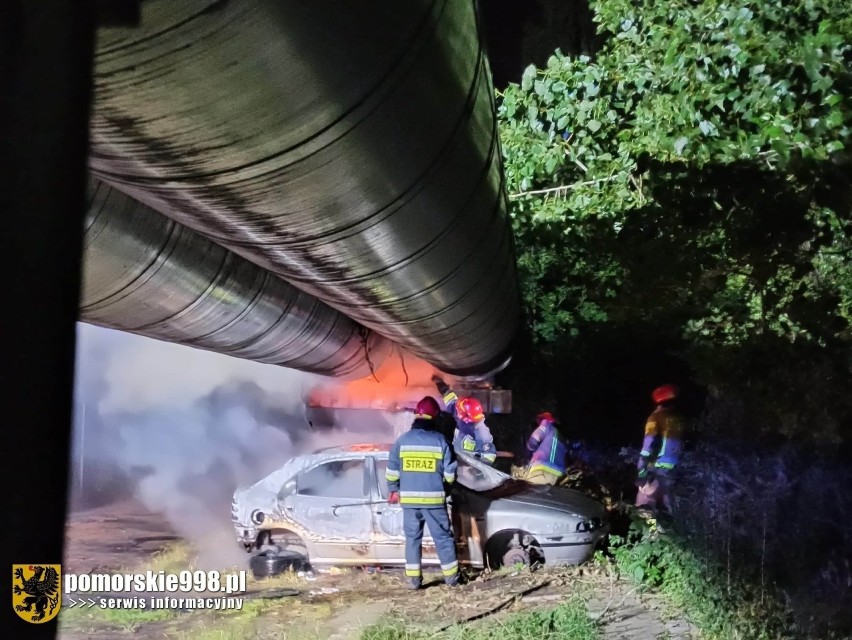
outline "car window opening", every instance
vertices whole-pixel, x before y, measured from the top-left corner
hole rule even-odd
[[[303,495],[332,498],[353,499],[363,499],[369,495],[363,458],[355,460],[341,460],[328,462],[320,465],[301,474],[298,481],[298,494]]]

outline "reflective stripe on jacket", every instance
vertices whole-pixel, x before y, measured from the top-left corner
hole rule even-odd
[[[445,484],[451,484],[455,481],[457,463],[452,450],[441,433],[432,429],[429,420],[414,420],[413,428],[399,437],[390,451],[386,473],[389,491],[399,491],[400,503],[403,507],[442,507],[445,503]]]
[[[544,419],[529,438],[527,445],[527,450],[530,455],[529,472],[541,471],[559,476],[565,474],[567,448],[565,444],[559,437],[557,429],[550,421]]]
[[[649,461],[654,463],[655,467],[662,469],[672,469],[679,461],[682,445],[683,419],[680,413],[672,407],[660,406],[649,417],[645,426],[645,431],[639,463],[640,467],[646,465]]]
[[[456,450],[472,455],[478,454],[489,463],[494,463],[496,459],[496,450],[490,430],[483,419],[475,424],[469,424],[458,418],[455,410],[458,397],[453,391],[448,389],[443,395],[443,400],[449,413],[453,415],[456,423],[456,428],[453,441],[453,445]]]

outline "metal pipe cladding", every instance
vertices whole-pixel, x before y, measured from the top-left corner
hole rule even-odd
[[[452,375],[479,375],[499,367],[509,356],[520,318],[519,293],[503,181],[492,86],[473,0],[379,0],[343,2],[327,0],[150,0],[142,4],[142,28],[101,28],[96,58],[96,96],[92,124],[91,170],[100,178],[318,298]],[[215,349],[234,349],[226,340],[217,340]]]
[[[387,341],[312,297],[235,254],[101,182],[90,179],[90,200],[85,224],[83,282],[80,306],[81,321],[260,362],[341,378],[358,378],[369,375],[371,365],[378,366],[391,348]]]

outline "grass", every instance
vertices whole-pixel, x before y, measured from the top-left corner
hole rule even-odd
[[[177,640],[297,640],[316,640],[318,635],[299,630],[295,631],[276,629],[262,630],[244,626],[236,627],[202,629],[184,632],[176,636],[168,636]]]
[[[116,636],[134,633],[140,626],[155,623],[164,623],[165,627],[172,628],[172,624],[181,621],[181,628],[187,623],[191,628],[167,636],[183,640],[241,640],[245,638],[299,640],[316,637],[316,633],[309,630],[319,622],[329,618],[332,613],[331,605],[323,602],[305,604],[298,599],[284,598],[263,598],[244,600],[242,609],[220,610],[200,610],[196,612],[180,612],[169,609],[149,610],[127,609],[69,609],[60,611],[60,620],[63,627],[76,630],[112,630]]]
[[[70,608],[63,606],[59,614],[61,623],[73,628],[87,628],[108,626],[128,632],[136,629],[139,625],[170,620],[178,616],[180,612],[170,609],[104,608],[99,607],[85,608]],[[184,542],[176,542],[166,546],[161,550],[153,554],[149,562],[140,567],[118,569],[112,573],[127,573],[147,570],[171,572],[177,572],[193,568],[195,559],[190,545]],[[126,597],[134,597],[134,593]],[[140,597],[145,597],[143,593]]]
[[[198,624],[174,637],[178,640],[243,640],[249,638],[256,640],[303,640],[317,638],[317,633],[309,628],[318,621],[330,617],[332,610],[330,605],[325,603],[305,604],[298,600],[286,598],[281,599],[258,599],[245,601],[241,610],[231,610],[218,612],[214,619],[199,620]]]
[[[164,633],[168,631],[168,637],[183,640],[241,640],[245,638],[264,639],[304,640],[317,637],[316,631],[312,629],[332,615],[331,605],[326,602],[306,603],[297,598],[284,597],[280,598],[245,598],[241,609],[184,611],[168,609],[109,609],[97,607],[76,609],[63,608],[60,612],[60,625],[69,630],[100,632],[111,631],[117,637],[132,634],[140,627],[150,624],[158,624]],[[133,567],[132,572],[146,570],[172,572],[192,570],[197,563],[197,555],[192,546],[184,542],[176,542],[164,547],[141,566]],[[268,590],[294,588],[303,591],[313,585],[293,571],[288,571],[271,578],[256,580],[249,576],[249,588]]]
[[[206,569],[217,568],[223,575],[248,568],[240,565],[231,566],[209,567],[210,566],[199,567],[199,553],[195,546],[185,541],[178,541],[166,545],[152,554],[150,558],[140,566],[134,567],[133,571],[147,570],[158,571],[163,571],[167,573],[178,573],[185,570],[193,571],[199,568]],[[122,571],[129,571],[128,568]]]
[[[189,544],[185,542],[177,542],[168,545],[153,554],[149,562],[146,563],[142,570],[163,571],[168,573],[194,569],[194,564],[197,558]]]
[[[496,569],[490,570],[494,575],[503,577],[526,571],[528,570],[527,566],[522,563],[518,563],[514,565],[508,565],[502,566]]]
[[[468,625],[457,625],[439,633],[423,629],[415,629],[400,621],[386,622],[366,628],[360,636],[360,640],[527,640],[596,640],[599,636],[598,625],[588,615],[584,601],[576,597],[552,609],[527,611],[484,619],[480,622]]]
[[[311,583],[306,581],[304,577],[299,577],[297,572],[290,568],[275,576],[258,579],[253,577],[249,572],[248,578],[249,582],[253,583],[256,587],[264,589],[293,588],[296,589],[302,589],[309,588]]]
[[[676,608],[683,611],[707,640],[791,640],[797,638],[798,634],[789,612],[770,589],[758,589],[724,571],[722,567],[701,556],[691,549],[689,541],[675,534],[657,535],[655,521],[646,522],[636,518],[627,537],[610,536],[612,561],[619,573],[658,591]],[[599,557],[599,561],[607,562],[605,558]]]
[[[177,612],[169,609],[109,609],[97,607],[91,608],[77,608],[71,609],[63,607],[60,611],[59,616],[60,625],[75,629],[86,629],[98,626],[106,626],[115,627],[126,632],[134,631],[140,625],[169,620],[177,618]]]
[[[250,636],[246,636],[246,629],[241,626],[238,628],[226,628],[198,630],[194,630],[190,632],[184,632],[179,636],[180,640],[241,640]]]

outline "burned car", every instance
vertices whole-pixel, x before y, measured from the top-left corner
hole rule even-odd
[[[282,553],[299,554],[314,566],[333,565],[382,566],[405,565],[401,506],[387,504],[388,493],[385,472],[391,444],[367,444],[329,448],[295,458],[251,487],[236,490],[232,504],[232,517],[238,540],[249,553],[274,548]],[[518,480],[459,451],[457,479],[452,492],[450,509],[460,562],[477,568],[519,564],[579,564],[589,559],[598,543],[608,531],[603,505],[578,492],[564,488],[534,485]],[[423,566],[440,564],[427,528],[423,550]]]

